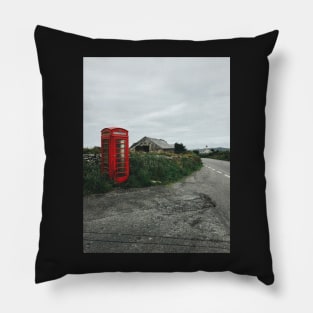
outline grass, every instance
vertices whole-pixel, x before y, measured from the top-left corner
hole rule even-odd
[[[84,195],[100,193],[104,193],[109,191],[116,187],[127,188],[146,187],[156,185],[165,185],[179,180],[202,167],[202,163],[200,157],[193,153],[176,154],[172,153],[130,153],[130,175],[127,181],[121,184],[116,184],[105,175],[101,175],[100,170],[100,165],[99,161],[84,161],[84,173],[83,177],[84,181]]]
[[[114,186],[114,182],[110,180],[108,176],[106,175],[101,175],[100,170],[100,162],[94,161],[88,161],[88,163],[85,159],[83,162],[83,191],[84,195],[93,194],[103,193],[112,190]]]

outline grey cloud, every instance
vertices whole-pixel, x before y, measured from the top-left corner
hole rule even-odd
[[[129,130],[130,144],[145,136],[166,139],[169,143],[182,142],[190,149],[207,146],[230,146],[230,62],[229,58],[84,58],[84,146],[90,146],[100,145],[100,130],[105,127],[112,126],[119,126]]]

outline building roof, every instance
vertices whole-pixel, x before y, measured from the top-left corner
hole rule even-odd
[[[141,141],[146,140],[147,140],[152,142],[158,146],[162,149],[172,149],[174,148],[174,144],[168,144],[165,140],[161,139],[159,139],[148,137],[144,136],[146,137],[144,137],[132,145],[131,147],[133,147],[140,143]]]
[[[148,137],[146,138],[150,140],[161,148],[164,149],[169,149],[174,148],[174,145],[172,144],[168,144],[165,140],[161,139],[157,139]]]

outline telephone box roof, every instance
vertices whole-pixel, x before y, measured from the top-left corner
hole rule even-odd
[[[107,127],[102,129],[101,132],[107,130],[112,131],[117,129],[122,130],[128,132],[127,130],[121,127],[115,127],[111,126],[113,127]]]

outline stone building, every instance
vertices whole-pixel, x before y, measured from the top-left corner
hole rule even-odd
[[[165,151],[174,151],[174,144],[168,144],[165,140],[161,139],[157,139],[148,137],[144,137],[130,147],[131,152],[132,151],[154,152]]]

